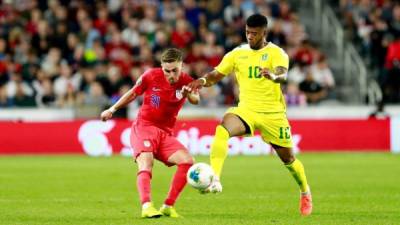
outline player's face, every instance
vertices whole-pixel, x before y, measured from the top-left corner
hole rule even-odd
[[[181,75],[182,66],[182,62],[173,62],[167,63],[169,62],[165,62],[161,64],[162,69],[167,80],[172,84],[176,83],[179,79],[180,73]]]
[[[263,27],[250,27],[246,26],[246,36],[249,46],[253,49],[257,49],[255,50],[262,48],[263,46],[266,35],[266,29]]]

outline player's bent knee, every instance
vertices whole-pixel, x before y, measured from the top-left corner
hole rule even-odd
[[[144,165],[138,165],[138,171],[152,171],[152,169],[153,165],[151,164],[152,165],[146,164],[142,164]]]
[[[221,131],[225,133],[225,132],[226,131],[229,136],[229,137],[238,136],[246,134],[246,125],[242,122],[240,118],[234,115],[223,119],[222,123],[219,125],[222,129],[226,130],[224,131],[220,130]]]
[[[295,157],[291,156],[292,157],[282,158],[282,162],[285,164],[290,164],[294,162],[295,161]]]
[[[190,157],[186,157],[179,162],[177,163],[180,164],[185,164],[192,165],[194,164],[194,160],[193,157],[189,156]]]
[[[144,170],[146,170],[151,171],[153,166],[153,161],[154,161],[152,157],[142,157],[142,154],[140,155],[136,158],[136,160],[138,167],[139,171]]]

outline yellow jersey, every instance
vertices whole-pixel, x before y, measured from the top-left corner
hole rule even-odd
[[[284,97],[282,93],[280,84],[272,81],[262,76],[260,73],[261,68],[266,68],[274,72],[276,67],[281,66],[288,69],[289,60],[288,56],[283,49],[270,42],[264,48],[257,50],[252,50],[248,44],[244,44],[227,53],[222,60],[215,70],[224,75],[228,75],[232,72],[234,72],[239,86],[239,107],[243,107],[256,112],[286,112],[286,106]]]

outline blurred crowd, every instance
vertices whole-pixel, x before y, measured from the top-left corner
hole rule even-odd
[[[49,107],[75,107],[91,105],[105,107],[113,103],[132,86],[141,74],[148,68],[158,66],[161,52],[168,47],[176,47],[183,50],[185,54],[184,70],[196,78],[209,71],[219,63],[225,53],[246,41],[244,31],[246,18],[253,13],[260,13],[268,17],[270,30],[268,40],[284,48],[291,58],[290,78],[284,90],[289,106],[313,104],[327,98],[335,86],[335,82],[325,57],[315,44],[309,42],[305,30],[293,8],[285,0],[199,0],[165,1],[153,0],[110,0],[106,1],[90,0],[50,0],[46,1],[30,0],[3,0],[0,9],[0,107],[28,106]],[[201,91],[202,104],[206,106],[231,105],[237,102],[238,95],[234,76],[229,76],[213,87]]]
[[[377,78],[383,92],[383,101],[386,103],[400,103],[400,0],[340,0],[340,10],[348,37],[356,43],[360,43],[360,49],[362,54],[366,59],[372,71],[376,70]]]

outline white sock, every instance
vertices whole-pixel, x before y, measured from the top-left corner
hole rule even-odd
[[[301,192],[302,195],[306,195],[311,194],[310,188],[309,185],[306,192]]]
[[[142,209],[144,209],[148,208],[151,204],[151,202],[146,202],[142,205]]]
[[[164,208],[168,208],[173,207],[169,205],[163,204],[163,206]]]

